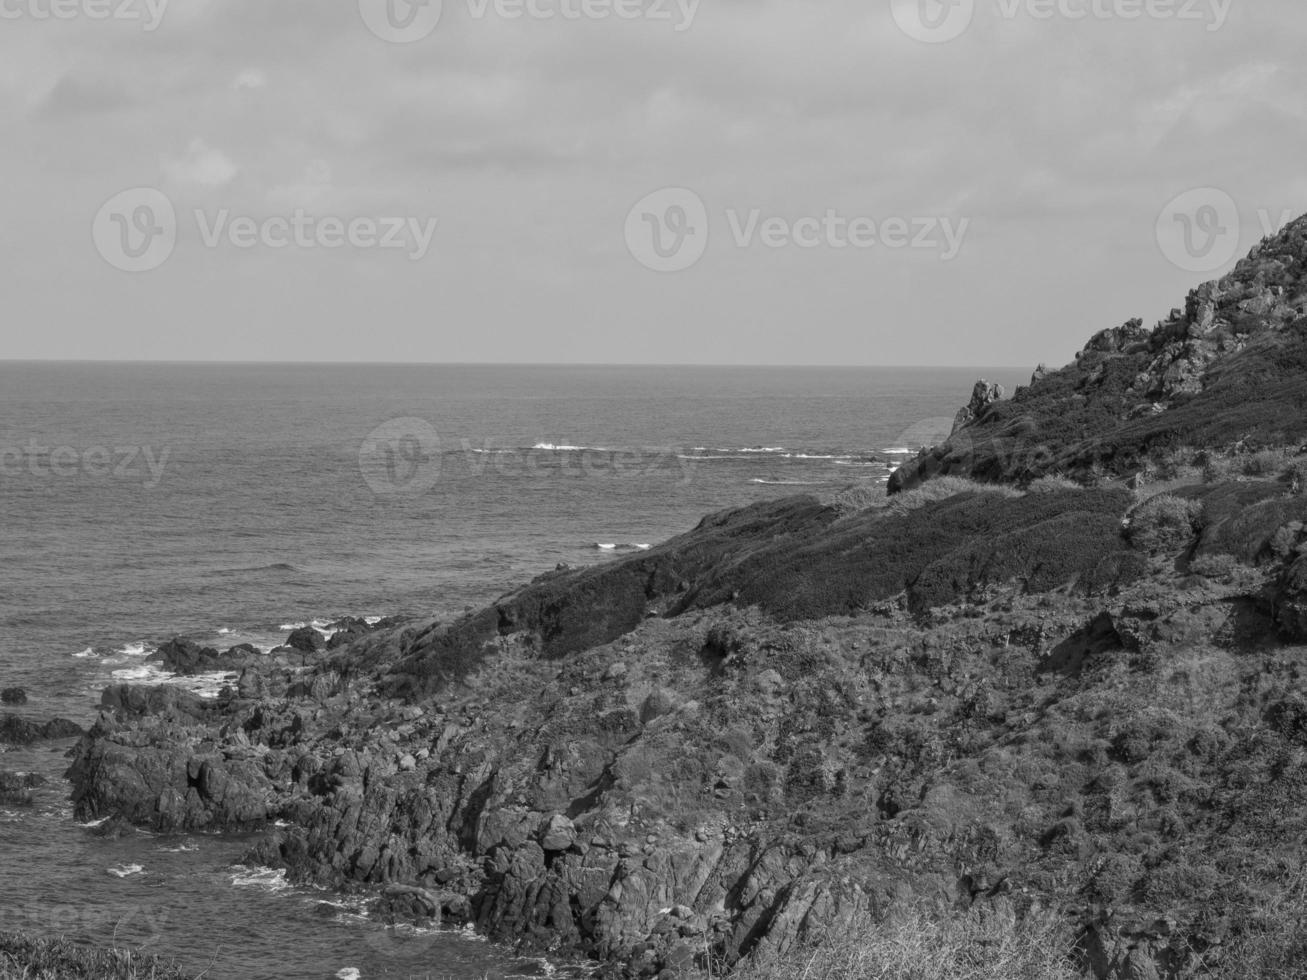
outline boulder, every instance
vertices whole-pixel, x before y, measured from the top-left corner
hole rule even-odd
[[[311,626],[307,626],[294,630],[287,639],[285,645],[303,653],[316,653],[326,647],[326,642],[321,632]]]
[[[24,689],[19,687],[13,687],[0,691],[0,703],[12,705],[21,705],[27,703],[28,698]]]
[[[234,672],[261,659],[262,655],[258,649],[248,644],[239,645],[223,652],[180,638],[176,638],[160,646],[152,659],[161,662],[166,670],[184,676],[225,671]]]
[[[11,805],[31,803],[31,789],[38,787],[46,783],[46,779],[38,774],[4,771],[0,771],[0,803]]]
[[[566,851],[577,841],[577,831],[572,821],[567,817],[561,814],[555,814],[545,826],[541,834],[540,843],[543,850],[547,852]]]
[[[0,721],[0,743],[16,746],[25,746],[40,741],[49,741],[80,736],[84,733],[81,727],[66,719],[59,718],[43,723],[34,722],[12,715],[5,715]]]

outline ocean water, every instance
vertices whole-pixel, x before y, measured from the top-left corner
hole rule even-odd
[[[826,492],[857,481],[880,486],[907,452],[938,439],[981,375],[1011,387],[1028,379],[1027,369],[941,369],[92,364],[0,363],[0,687],[23,686],[31,699],[17,714],[92,721],[101,688],[117,679],[176,683],[147,662],[154,645],[177,634],[222,647],[248,641],[270,649],[294,626],[350,615],[457,614],[558,565],[604,561],[688,530],[708,511],[796,493]],[[61,775],[67,744],[0,754],[0,769],[40,772],[52,778],[31,806],[0,808],[0,927],[147,946],[210,978],[451,977],[534,975],[546,969],[463,934],[384,931],[332,894],[288,886],[271,872],[235,866],[248,841],[218,837],[101,839],[72,820]],[[188,682],[213,695],[221,676]]]

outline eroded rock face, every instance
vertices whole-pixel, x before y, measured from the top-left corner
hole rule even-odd
[[[1137,319],[1095,335],[1071,364],[1058,371],[1037,370],[1029,387],[1019,389],[1010,400],[962,410],[950,439],[900,468],[889,482],[890,493],[907,490],[939,475],[965,476],[986,481],[1025,481],[1052,473],[1133,472],[1152,449],[1188,445],[1222,448],[1238,442],[1290,445],[1307,437],[1307,419],[1300,408],[1307,393],[1307,218],[1301,218],[1258,246],[1228,276],[1193,289],[1184,305],[1150,331]]]
[[[1005,389],[1002,385],[981,379],[976,384],[969,403],[958,411],[954,421],[953,432],[971,423],[983,413],[989,406],[1002,399],[1006,394]]]

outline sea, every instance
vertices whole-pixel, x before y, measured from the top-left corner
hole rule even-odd
[[[0,362],[0,688],[23,687],[29,703],[0,710],[42,720],[60,715],[89,726],[105,685],[122,681],[182,684],[213,697],[229,677],[173,678],[148,659],[159,643],[180,635],[220,649],[246,642],[269,650],[300,625],[323,627],[341,616],[456,616],[562,564],[577,566],[618,559],[693,528],[706,513],[792,494],[830,494],[852,484],[880,488],[908,454],[943,437],[980,376],[1013,387],[1028,380],[1029,368],[698,367]],[[71,742],[0,753],[0,769],[46,776],[29,805],[0,805],[0,931],[14,930],[160,953],[207,980],[300,980],[561,975],[570,965],[521,958],[468,932],[385,928],[363,915],[363,899],[290,884],[275,870],[240,864],[251,840],[218,835],[102,837],[74,820],[63,775]]]

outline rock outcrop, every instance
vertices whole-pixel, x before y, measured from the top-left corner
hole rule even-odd
[[[1175,309],[1150,332],[1137,319],[1095,335],[1070,365],[1056,372],[1040,371],[1009,400],[958,417],[967,420],[943,443],[900,468],[891,478],[890,493],[906,490],[941,474],[998,482],[1020,482],[1055,473],[1078,476],[1097,470],[1120,475],[1138,467],[1154,452],[1185,444],[1218,449],[1233,445],[1283,445],[1307,441],[1307,420],[1300,408],[1307,393],[1307,218],[1301,218],[1262,243],[1227,276],[1192,290],[1183,309]]]
[[[292,881],[371,891],[373,913],[385,923],[465,923],[524,948],[590,956],[636,977],[675,977],[744,960],[784,964],[808,943],[910,907],[974,911],[1019,922],[1050,913],[1073,932],[1081,965],[1101,980],[1221,975],[1278,976],[1301,955],[1302,855],[1307,849],[1307,684],[1299,643],[1307,640],[1307,498],[1277,471],[1260,478],[1178,480],[1155,502],[1109,479],[1090,489],[1051,480],[1027,493],[972,488],[939,500],[923,492],[879,509],[797,497],[719,513],[664,545],[587,569],[560,569],[454,622],[347,623],[325,645],[316,631],[240,666],[238,678],[212,701],[172,688],[111,687],[69,770],[76,816],[173,832],[255,832],[248,860],[287,869]],[[1307,325],[1297,284],[1307,261],[1307,223],[1297,223],[1151,333],[1136,320],[1094,337],[1073,367],[1040,375],[1008,401],[982,383],[952,439],[908,466],[900,490],[943,472],[1021,482],[1049,472],[1125,469],[1168,440],[1191,439],[1197,448],[1307,436]],[[211,653],[173,645],[173,663],[212,664]]]
[[[25,746],[38,742],[72,738],[82,735],[84,731],[81,727],[66,719],[57,718],[47,722],[36,722],[13,715],[4,715],[0,720],[0,745]]]

